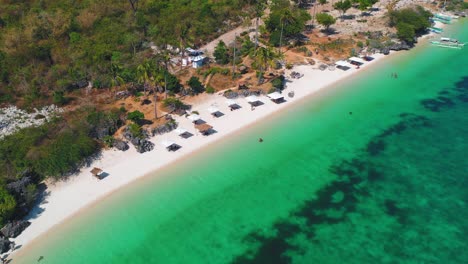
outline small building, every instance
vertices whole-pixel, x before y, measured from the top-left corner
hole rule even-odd
[[[284,102],[285,102],[284,96],[282,95],[278,92],[274,92],[272,93],[271,93],[267,95],[271,100],[272,101],[278,104]]]
[[[201,124],[195,125],[195,128],[203,135],[209,135],[213,133],[214,131],[212,126],[205,123],[203,124]]]
[[[99,168],[95,167],[90,171],[93,176],[100,180],[102,179],[103,174],[103,170]]]
[[[210,107],[207,109],[213,117],[220,117],[224,115],[218,108],[211,106],[213,107]]]
[[[254,107],[255,106],[259,106],[263,104],[263,102],[257,97],[259,96],[252,95],[250,97],[249,95],[246,99],[249,104]]]
[[[194,68],[198,68],[202,67],[204,63],[205,57],[201,55],[196,56],[191,58],[192,63],[192,67]]]
[[[241,108],[242,107],[238,104],[237,103],[237,102],[231,99],[229,99],[225,101],[227,102],[226,103],[228,107],[229,107],[231,111],[236,110]]]
[[[179,135],[177,136],[179,136],[185,139],[189,138],[190,137],[194,135],[192,134],[185,129],[183,128],[179,128],[174,131]]]
[[[362,59],[357,57],[352,57],[348,59],[349,62],[354,65],[359,66],[360,66],[366,62]]]
[[[162,145],[169,151],[176,151],[181,148],[181,146],[171,141],[164,141],[160,143],[162,144],[160,145]]]

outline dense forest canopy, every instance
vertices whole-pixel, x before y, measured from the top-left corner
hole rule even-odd
[[[68,90],[76,88],[76,83],[83,80],[91,80],[96,87],[110,87],[115,74],[114,69],[119,69],[118,75],[126,82],[136,81],[136,66],[145,60],[145,51],[149,48],[144,44],[151,41],[160,46],[169,44],[176,47],[186,47],[192,45],[199,45],[225,31],[253,12],[255,1],[249,0],[132,0],[125,1],[107,0],[39,0],[22,1],[0,0],[0,21],[0,102],[11,101],[15,98],[21,97],[30,104],[50,95],[53,90]]]

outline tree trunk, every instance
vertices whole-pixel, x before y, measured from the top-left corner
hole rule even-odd
[[[155,119],[159,118],[157,116],[157,93],[155,90],[154,99],[154,119]]]
[[[258,32],[259,24],[258,26],[259,22],[259,17],[256,17],[256,22],[255,37],[255,46],[254,50],[256,50],[258,46]]]

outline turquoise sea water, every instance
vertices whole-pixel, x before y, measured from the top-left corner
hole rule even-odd
[[[237,134],[159,174],[142,180],[121,190],[60,226],[24,250],[13,263],[35,263],[39,256],[43,256],[41,263],[313,263],[468,263],[468,143],[468,50],[450,50],[423,45],[414,50],[394,56],[367,72],[262,122],[246,131]],[[468,42],[468,21],[462,21],[447,29],[452,36]],[[392,72],[398,72],[398,79],[389,78]],[[264,143],[258,143],[257,137],[263,137]]]

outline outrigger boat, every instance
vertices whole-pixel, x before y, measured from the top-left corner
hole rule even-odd
[[[457,40],[458,39],[453,39],[445,37],[441,37],[440,40],[437,40],[431,41],[431,44],[437,46],[449,48],[453,48],[460,49],[464,47],[465,43],[462,43]]]
[[[443,32],[443,29],[441,28],[436,27],[433,27],[429,28],[429,31],[439,34]]]

